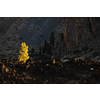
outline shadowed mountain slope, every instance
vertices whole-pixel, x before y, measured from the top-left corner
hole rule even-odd
[[[54,28],[56,22],[57,16],[56,18],[54,17],[1,17],[0,20],[0,58],[9,58],[10,56],[17,58],[17,57],[19,53],[21,43],[24,42],[29,46],[29,52],[33,46],[33,45],[37,46],[36,49],[37,50],[38,45],[40,46],[44,41],[50,37],[50,35]]]
[[[20,41],[26,41],[27,44],[36,45],[41,45],[41,43],[43,43],[50,35],[53,30],[54,26],[56,22],[56,19],[58,18],[46,17],[35,17],[31,19],[21,30],[18,35],[23,39]]]
[[[100,52],[100,18],[92,17],[52,17],[18,17],[20,18],[12,17],[8,17],[10,18],[4,17],[6,18],[2,17],[4,18],[0,18],[0,56],[1,58],[5,56],[6,57],[12,56],[17,57],[18,55],[21,43],[24,42],[29,46],[29,52],[33,46],[37,46],[36,49],[37,50],[38,50],[37,47],[41,46],[45,40],[47,40],[50,36],[51,32],[54,31],[55,38],[54,47],[52,53],[53,56],[57,58],[60,58],[64,56],[64,55],[68,55],[73,52],[73,50],[77,48],[81,50],[85,44],[86,45],[87,45],[89,49],[93,48],[94,52],[96,50],[99,54]]]

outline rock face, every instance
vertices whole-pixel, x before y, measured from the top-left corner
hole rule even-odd
[[[37,45],[41,45],[46,39],[48,39],[51,32],[54,31],[55,39],[52,56],[55,58],[60,58],[71,53],[76,48],[82,49],[83,45],[88,45],[89,48],[92,47],[96,50],[100,51],[100,18],[90,17],[77,18],[77,17],[55,17],[54,18],[50,17],[46,17],[42,18],[42,17],[37,18],[24,17],[18,18],[14,17],[2,17],[4,18],[0,18],[0,58],[9,58],[10,56],[14,56],[12,57],[15,58],[18,56],[20,48],[21,43],[25,41],[28,46],[30,51],[33,45],[37,48]]]
[[[85,45],[88,45],[90,47],[94,47],[95,50],[100,49],[100,28],[99,30],[100,24],[100,18],[83,17],[83,18],[72,17],[68,18],[70,17],[66,18],[58,18],[57,25],[56,23],[55,30],[55,43],[54,48],[53,55],[55,55],[55,57],[59,57],[60,54],[60,57],[64,55],[65,54],[69,54],[74,50],[72,49],[78,48],[82,48],[84,44]]]
[[[27,18],[14,18],[10,17],[12,18],[4,17],[2,18],[0,18],[0,59],[4,59],[5,58],[7,59],[12,56],[12,58],[17,58],[19,53],[21,43],[20,40],[20,36],[19,38],[18,33],[20,30],[27,22],[30,18],[25,17]]]
[[[58,18],[53,17],[55,18],[49,17],[34,17],[30,19],[31,20],[26,23],[26,24],[21,30],[18,34],[21,38],[22,37],[21,41],[26,41],[26,42],[29,46],[30,44],[33,45],[40,45],[48,38],[49,38],[50,35],[53,29],[56,22],[56,19]]]
[[[43,43],[44,41],[49,38],[50,35],[53,29],[57,18],[45,17],[23,17],[19,18],[13,17],[15,18],[11,17],[2,17],[4,18],[0,18],[0,56],[1,60],[3,58],[8,58],[12,56],[13,58],[17,58],[19,53],[21,43],[24,42],[29,46],[29,52],[33,46],[36,50],[34,51],[38,51],[38,45],[44,44]]]

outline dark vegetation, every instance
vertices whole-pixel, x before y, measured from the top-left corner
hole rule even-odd
[[[51,32],[50,40],[50,44],[54,46],[55,37],[54,36],[54,32]]]
[[[45,42],[43,48],[43,53],[45,53],[49,55],[52,55],[51,46],[45,39]]]
[[[50,44],[49,41],[48,43],[46,39],[44,42],[44,45],[40,47],[39,48],[39,54],[45,54],[51,56],[52,54],[52,52],[54,44],[55,39],[53,30],[51,33],[50,40]],[[35,54],[34,53],[34,48],[32,48],[31,51],[31,55]],[[43,37],[43,35],[40,36]]]
[[[48,55],[52,55],[52,51],[54,44],[55,39],[53,30],[51,33],[50,39],[50,43],[48,43],[45,39],[44,43],[44,47],[43,45],[42,50],[40,48],[40,52],[46,53]]]
[[[89,49],[87,45],[85,45],[82,47],[82,51],[88,50]]]
[[[73,50],[73,53],[76,54],[80,52],[81,51],[77,48]]]
[[[31,53],[33,56],[34,52],[34,48],[31,49]]]

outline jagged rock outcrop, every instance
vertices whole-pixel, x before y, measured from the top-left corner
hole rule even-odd
[[[8,17],[2,17],[4,18],[0,18],[0,57],[1,59],[4,58],[2,59],[6,58],[8,59],[9,57],[16,58],[17,58],[19,53],[21,42],[20,43],[20,38],[17,33],[19,32],[21,28],[25,25],[30,18],[26,18],[28,17],[24,18],[23,17],[21,18],[17,18],[13,17],[15,18],[11,17],[10,18]]]
[[[99,30],[100,24],[100,18],[82,17],[84,18],[80,17],[68,17],[64,18],[58,18],[57,25],[55,27],[55,38],[56,36],[55,43],[53,53],[54,56],[55,54],[55,57],[59,57],[59,54],[63,56],[64,56],[64,53],[69,54],[74,50],[72,49],[78,48],[82,48],[84,44],[85,45],[88,45],[90,47],[94,47],[94,49],[99,50],[100,48],[100,28]],[[60,40],[63,39],[60,37],[63,37],[64,42]],[[64,50],[59,50],[62,49]]]
[[[37,45],[41,45],[43,42],[43,41],[48,39],[51,32],[54,31],[55,37],[55,41],[52,54],[54,57],[55,58],[60,58],[71,53],[75,48],[79,48],[79,49],[83,47],[83,45],[88,45],[89,48],[92,47],[96,50],[100,50],[100,28],[99,30],[100,24],[100,18],[90,17],[62,17],[50,18],[52,17],[44,18],[37,18],[23,17],[19,18],[13,17],[5,17],[1,18],[0,19],[0,58],[4,57],[10,58],[8,57],[13,56],[13,58],[16,58],[18,55],[21,43],[24,41],[29,47],[29,52],[33,46],[33,44],[37,51],[38,50]]]
[[[21,43],[24,42],[29,46],[29,51],[31,51],[32,46],[35,50],[37,53],[39,50],[39,45],[42,45],[45,40],[49,38],[55,24],[57,18],[45,17],[3,17],[1,18],[0,19],[0,58],[9,58],[11,55],[13,58],[17,58],[19,53]]]

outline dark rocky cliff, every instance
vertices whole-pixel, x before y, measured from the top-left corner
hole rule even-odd
[[[21,17],[23,18],[9,17],[0,17],[0,57],[1,59],[6,58],[8,58],[12,56],[13,58],[17,58],[17,57],[19,53],[21,41],[20,43],[20,37],[18,35],[19,32],[30,19],[31,18],[24,17],[26,18]]]
[[[19,53],[21,43],[24,42],[29,46],[29,52],[33,46],[36,50],[35,51],[39,50],[38,49],[37,47],[41,45],[44,41],[50,37],[50,34],[52,31],[56,22],[56,19],[58,18],[50,17],[4,17],[0,18],[0,58],[9,58],[11,55],[13,58],[17,58],[17,57]]]
[[[67,55],[71,53],[75,48],[79,48],[80,49],[85,45],[87,45],[90,49],[90,47],[94,47],[94,49],[99,50],[100,48],[100,18],[82,17],[84,18],[80,17],[79,18],[75,17],[76,18],[72,17],[68,18],[67,17],[65,18],[58,18],[58,23],[55,27],[55,36],[56,38],[54,48],[53,55],[55,55],[55,57],[64,56],[64,54],[68,54]]]
[[[100,18],[90,17],[53,17],[55,18],[49,17],[35,17],[24,17],[18,18],[14,17],[6,18],[8,17],[3,18],[0,18],[0,56],[1,58],[5,56],[5,57],[14,56],[12,57],[17,57],[18,53],[19,53],[20,45],[24,40],[28,46],[29,44],[29,50],[31,49],[32,45],[41,45],[45,40],[49,38],[51,32],[54,31],[55,39],[54,45],[53,49],[52,54],[54,58],[61,58],[65,55],[70,55],[73,51],[76,48],[80,49],[85,45],[86,45],[90,48],[93,47],[95,51],[96,50],[99,51],[100,47],[100,28],[99,30],[100,24]],[[42,34],[42,38],[41,36]]]

